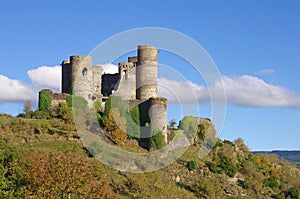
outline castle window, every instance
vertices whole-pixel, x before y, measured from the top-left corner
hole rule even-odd
[[[127,70],[124,70],[124,73],[125,79],[126,81],[128,77]]]
[[[84,67],[83,71],[82,69],[82,74],[83,76],[87,76],[87,71],[88,71],[86,67]]]

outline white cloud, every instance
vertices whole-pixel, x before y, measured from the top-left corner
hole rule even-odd
[[[48,66],[42,66],[36,69],[29,70],[27,73],[30,78],[35,85],[38,86],[49,87],[59,92],[60,91],[61,83],[61,67],[59,66],[50,67]]]
[[[286,107],[300,107],[300,95],[283,87],[270,84],[259,78],[254,76],[246,75],[232,77],[228,76],[223,76],[222,79],[210,87],[210,91],[216,93],[222,93],[221,90],[225,88],[227,103],[230,104],[247,107],[261,107],[265,106]],[[189,81],[187,82],[171,80],[163,78],[160,78],[158,82],[159,82],[159,96],[166,97],[172,103],[195,103],[197,99],[199,103],[209,102],[210,98],[208,88],[194,83]]]
[[[164,78],[159,78],[158,81],[158,94],[159,96],[167,98],[170,103],[195,103],[199,102],[202,103],[208,101],[209,99],[207,88],[189,81],[180,81],[172,80]]]
[[[248,75],[244,75],[240,76],[231,77],[227,76],[223,76],[222,81],[223,79],[223,85],[226,91],[227,101],[228,103],[243,106],[255,107],[266,106],[291,107],[300,107],[300,97],[298,94],[283,87],[270,84],[261,79],[260,78]],[[213,86],[212,89],[221,89],[221,82],[219,82]]]
[[[8,77],[1,75],[0,76],[0,94],[1,92],[0,99],[0,103],[11,102],[19,102],[27,100],[35,100],[36,92],[32,87],[32,85],[29,85],[22,82],[18,80],[10,79]]]
[[[119,72],[118,70],[118,66],[115,65],[111,63],[107,63],[105,64],[100,64],[100,67],[101,65],[103,69],[103,73],[101,74],[114,74]]]

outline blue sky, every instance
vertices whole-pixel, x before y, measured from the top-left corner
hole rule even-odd
[[[115,34],[129,29],[145,27],[160,27],[172,29],[183,33],[195,40],[204,47],[216,64],[227,83],[228,104],[225,123],[221,138],[233,140],[238,137],[242,137],[250,149],[256,150],[289,149],[300,149],[299,139],[300,109],[299,101],[300,91],[299,81],[300,67],[300,24],[300,1],[294,1],[187,1],[57,1],[12,1],[1,2],[0,11],[0,51],[1,55],[0,64],[0,112],[19,113],[23,108],[23,101],[26,97],[34,95],[34,91],[44,85],[51,86],[50,80],[57,81],[51,74],[57,73],[59,63],[73,54],[86,55],[102,41]],[[44,74],[41,66],[53,67],[43,79],[38,79],[36,74]],[[201,107],[201,114],[206,117],[210,117],[209,106],[205,104]],[[183,63],[171,65],[179,71],[186,65]],[[195,78],[190,80],[201,87],[203,81]],[[167,57],[161,57],[166,65],[174,62]],[[261,86],[266,86],[267,92],[260,90]],[[20,95],[15,95],[12,91],[18,92],[20,88]],[[241,98],[243,90],[246,97]],[[259,100],[258,106],[252,104]],[[168,118],[172,118],[171,111]],[[190,72],[186,70],[187,77]]]

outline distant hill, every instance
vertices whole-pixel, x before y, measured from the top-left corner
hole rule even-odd
[[[300,151],[298,150],[291,150],[293,151],[285,150],[276,150],[272,151],[255,151],[252,153],[257,154],[275,154],[280,158],[287,160],[291,162],[297,162],[295,163],[300,164]]]

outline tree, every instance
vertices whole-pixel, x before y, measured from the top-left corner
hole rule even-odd
[[[32,104],[31,100],[26,100],[24,104],[24,110],[23,110],[25,114],[26,119],[27,118],[30,118],[32,111]]]
[[[169,127],[173,129],[175,128],[175,126],[177,123],[175,119],[172,119],[169,123]]]
[[[120,114],[119,110],[117,108],[113,108],[109,110],[107,115],[104,119],[104,124],[107,131],[109,131],[109,133],[107,135],[111,140],[117,144],[120,144],[126,141],[127,137],[126,130],[126,118],[122,117]]]

